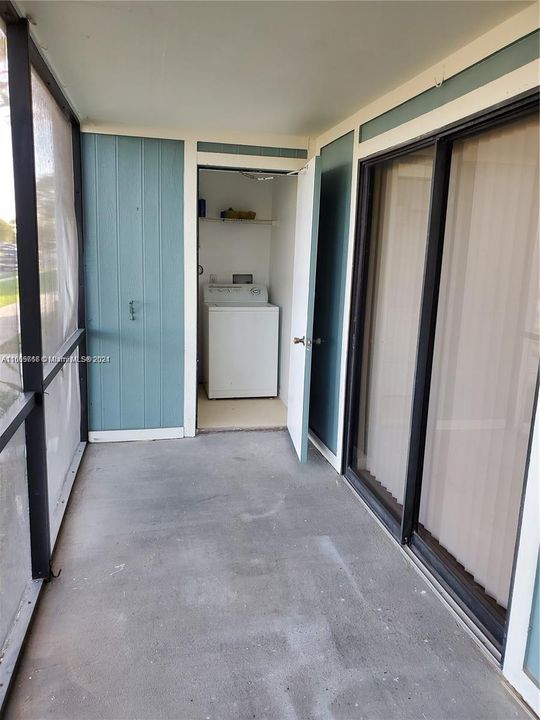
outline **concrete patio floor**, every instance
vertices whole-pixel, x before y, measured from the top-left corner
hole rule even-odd
[[[529,717],[502,685],[501,676],[323,458],[312,449],[307,466],[299,466],[285,432],[241,432],[201,435],[195,439],[88,446],[53,560],[62,575],[46,586],[10,698],[7,718],[182,720],[277,720],[502,719]]]

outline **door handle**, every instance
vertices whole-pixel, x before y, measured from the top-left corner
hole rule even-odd
[[[134,300],[130,300],[128,304],[129,306],[130,321],[134,321],[135,319]]]
[[[312,339],[314,340],[308,339],[306,340],[305,336],[304,336],[300,338],[298,337],[294,337],[293,340],[293,344],[301,344],[307,347],[314,345],[321,345],[322,343],[322,339],[320,338]]]

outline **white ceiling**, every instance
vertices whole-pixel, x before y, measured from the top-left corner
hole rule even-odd
[[[354,112],[358,108],[405,81],[530,4],[526,2],[484,1],[448,1],[278,2],[128,2],[21,1],[18,8],[32,16],[33,33],[83,120],[103,123],[158,127],[163,129],[186,128],[209,133],[217,131],[307,135],[323,131]]]

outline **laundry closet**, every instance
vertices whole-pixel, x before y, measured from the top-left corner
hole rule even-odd
[[[201,430],[268,428],[287,426],[287,413],[294,257],[297,192],[297,174],[200,167],[198,173],[198,270],[199,274],[197,427]]]

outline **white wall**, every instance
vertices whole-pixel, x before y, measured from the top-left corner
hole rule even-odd
[[[200,277],[200,285],[210,282],[210,276],[215,274],[217,282],[232,283],[232,273],[252,273],[254,282],[268,285],[269,277],[271,226],[267,225],[232,223],[215,223],[199,221],[199,263],[205,271]],[[225,172],[209,170],[201,170],[199,174],[199,198],[206,199],[207,217],[219,218],[221,211],[231,207],[237,210],[254,210],[257,214],[257,219],[272,219],[272,193],[271,182],[262,182],[249,179],[237,172]]]
[[[101,122],[88,119],[81,119],[81,132],[92,133],[154,138],[183,140],[189,142],[212,142],[283,148],[307,148],[309,140],[308,136],[277,133],[250,132],[252,133],[219,130],[201,132],[200,128],[176,127],[172,128],[159,125],[149,125]],[[253,157],[243,155],[239,157],[240,163],[235,166],[254,168],[255,167],[269,169],[264,166],[253,165],[252,161],[245,162],[246,158]],[[279,163],[276,167],[275,157],[271,169],[290,169],[286,158],[278,158]],[[264,156],[256,156],[264,161],[269,159]],[[239,156],[225,155],[227,159]],[[201,153],[207,155],[212,153]]]
[[[273,215],[277,222],[272,228],[270,254],[269,285],[270,301],[280,307],[280,351],[279,396],[283,403],[287,404],[289,368],[289,357],[291,345],[291,331],[292,292],[295,233],[297,178],[284,176],[271,182],[272,192]]]

